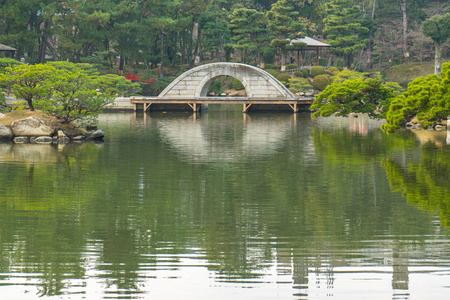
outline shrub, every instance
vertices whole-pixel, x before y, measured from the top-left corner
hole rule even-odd
[[[232,84],[233,89],[237,90],[241,90],[244,89],[244,86],[238,79],[234,78],[233,77]]]
[[[9,67],[13,67],[13,66],[22,64],[22,63],[14,59],[8,58],[0,58],[0,73],[1,73],[5,72],[5,68]]]
[[[294,77],[301,78],[305,78],[304,75],[304,73],[300,71],[296,71],[295,73],[294,71]]]
[[[267,69],[266,72],[267,72],[273,76],[273,77],[277,77],[279,74],[279,72],[273,69]]]
[[[303,78],[292,78],[294,79],[289,79],[289,89],[294,92],[298,93],[305,92],[306,92],[313,88],[312,87],[310,83],[307,79]]]
[[[287,65],[287,69],[290,70],[291,69],[295,69],[299,67],[297,64],[294,63],[292,64]]]
[[[301,73],[302,71],[304,75],[303,76],[304,78],[308,78],[310,74],[310,70],[307,68],[303,68],[302,70],[301,68]]]
[[[289,83],[289,79],[291,79],[291,75],[286,73],[282,73],[284,74],[279,74],[276,78],[281,82],[286,85],[287,84]]]
[[[340,72],[338,68],[336,67],[332,67],[334,66],[327,68],[328,69],[324,72],[327,74],[331,76],[335,76]]]
[[[323,67],[321,66],[315,66],[311,68],[310,73],[311,77],[315,78],[316,76],[325,74],[325,71]]]
[[[215,92],[220,89],[221,89],[221,82],[217,80],[212,82],[208,89],[209,92]]]
[[[318,90],[323,91],[330,83],[330,81],[327,75],[318,75],[314,77],[313,84],[314,88]]]

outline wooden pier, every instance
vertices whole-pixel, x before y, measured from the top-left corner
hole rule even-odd
[[[238,97],[201,97],[189,99],[175,98],[142,97],[131,97],[129,102],[133,105],[135,112],[138,108],[138,105],[143,107],[143,112],[150,111],[152,105],[157,104],[186,104],[191,108],[194,113],[200,111],[202,104],[243,104],[243,112],[248,112],[252,105],[286,105],[291,108],[293,112],[298,112],[301,106],[308,106],[312,104],[314,100],[313,96],[309,97],[289,98],[260,98]]]

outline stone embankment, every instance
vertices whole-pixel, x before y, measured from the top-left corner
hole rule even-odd
[[[82,134],[72,135],[74,136],[67,135],[64,131],[56,129],[46,123],[43,119],[34,116],[17,120],[11,123],[10,127],[0,124],[0,140],[11,140],[15,143],[24,143],[47,144],[56,143],[79,142],[93,140],[99,140],[103,139],[104,135],[103,131],[96,128],[96,126],[92,126],[82,131]],[[4,115],[0,113],[0,118],[4,117]]]

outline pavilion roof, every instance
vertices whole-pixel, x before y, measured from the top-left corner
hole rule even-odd
[[[1,44],[0,45],[0,51],[16,51],[17,49]]]
[[[293,43],[304,43],[307,45],[306,46],[302,48],[305,50],[315,50],[321,47],[331,47],[331,45],[329,44],[324,43],[315,39],[309,37],[305,37],[303,38],[299,38],[290,40],[290,44],[293,45]]]

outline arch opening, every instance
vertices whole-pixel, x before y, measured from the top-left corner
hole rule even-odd
[[[240,96],[244,97],[247,96],[247,89],[241,81],[235,77],[227,75],[221,75],[214,77],[210,78],[204,85],[201,90],[200,95],[201,97],[224,96]]]

